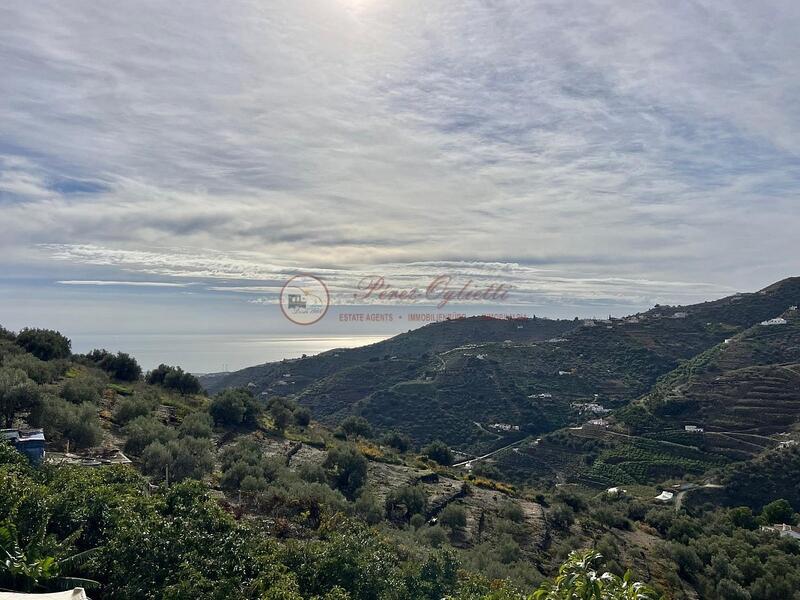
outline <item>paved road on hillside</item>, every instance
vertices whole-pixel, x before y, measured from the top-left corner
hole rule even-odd
[[[531,438],[526,437],[484,455],[471,459],[456,463],[451,466],[458,467],[466,465],[468,463],[472,463],[480,461],[495,455],[503,451],[514,447],[519,445],[524,442]]]
[[[678,513],[681,508],[685,494],[692,491],[709,488],[714,489],[723,489],[724,486],[717,484],[712,484],[708,483],[701,486],[698,486],[683,490],[679,492],[676,497],[675,509]]]

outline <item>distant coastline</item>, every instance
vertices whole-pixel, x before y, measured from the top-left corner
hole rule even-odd
[[[377,342],[392,336],[388,335],[316,334],[211,334],[80,334],[71,336],[74,352],[83,353],[96,348],[127,352],[134,356],[145,369],[151,369],[161,363],[176,365],[196,374],[235,370],[254,365],[315,354],[336,348],[357,347]]]

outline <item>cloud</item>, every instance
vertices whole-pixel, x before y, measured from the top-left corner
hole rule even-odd
[[[184,283],[150,281],[119,281],[97,280],[63,280],[56,283],[63,285],[94,286],[121,286],[144,287],[185,287],[192,284]]]
[[[599,302],[631,307],[669,301],[687,303],[732,293],[734,289],[708,283],[615,277],[579,277],[554,270],[514,263],[470,261],[423,261],[411,263],[389,263],[350,265],[345,268],[320,268],[309,271],[327,284],[333,305],[398,304],[388,294],[393,290],[419,290],[415,304],[431,304],[424,291],[439,278],[446,278],[447,289],[457,290],[466,285],[471,290],[483,290],[501,285],[510,292],[502,304],[543,306],[560,304],[591,305]],[[307,270],[271,262],[265,257],[254,253],[196,252],[187,249],[174,248],[157,251],[124,251],[97,246],[49,245],[44,248],[57,260],[77,264],[112,266],[125,272],[169,278],[190,278],[193,283],[205,282],[205,291],[215,293],[257,295],[247,302],[261,304],[276,304],[286,280]],[[126,282],[64,281],[59,283],[124,285]],[[191,285],[171,282],[127,282],[133,285]],[[478,299],[465,304],[479,304]]]
[[[755,288],[798,271],[795,251],[800,185],[800,9],[796,3],[693,3],[543,2],[299,1],[121,5],[110,1],[51,0],[37,5],[15,0],[3,3],[0,85],[0,218],[4,226],[0,263],[23,260],[48,266],[52,256],[107,269],[110,280],[125,272],[258,282],[309,269],[350,279],[357,274],[387,272],[398,281],[416,281],[445,264],[485,275],[493,264],[552,302],[599,296],[623,303],[648,297],[705,297],[719,290]]]

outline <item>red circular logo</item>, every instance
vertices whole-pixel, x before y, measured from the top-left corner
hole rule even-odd
[[[285,317],[298,325],[311,325],[322,319],[327,312],[330,302],[330,297],[327,287],[320,278],[307,274],[299,274],[292,277],[284,284],[280,296],[280,307]]]

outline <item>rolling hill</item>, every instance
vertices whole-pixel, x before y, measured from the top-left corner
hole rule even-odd
[[[751,389],[750,400],[757,400],[765,388],[791,389],[797,375],[780,365],[795,342],[791,334],[779,344],[780,332],[762,333],[755,324],[783,314],[800,299],[800,278],[791,278],[754,292],[689,306],[657,306],[644,313],[606,321],[505,321],[472,318],[433,324],[377,344],[351,350],[334,350],[311,358],[261,365],[220,377],[205,378],[202,383],[212,392],[231,386],[246,386],[265,395],[288,395],[310,408],[316,418],[331,425],[352,414],[362,415],[378,428],[405,431],[421,444],[437,438],[468,454],[481,454],[528,436],[536,436],[589,419],[584,410],[591,402],[609,410],[622,409],[635,402],[654,423],[660,423],[661,412],[647,413],[651,395],[665,393],[672,380],[683,395],[701,395],[694,412],[680,416],[703,423],[702,410],[719,412],[719,428],[729,427],[723,419],[737,419],[737,413],[758,415],[760,405],[741,403],[729,414],[718,409],[732,389]],[[695,372],[698,364],[719,352],[724,358],[715,377],[723,377],[723,384],[692,379],[696,392],[687,389],[681,373]],[[715,401],[705,391],[716,388],[722,395]],[[670,411],[681,403],[671,396]],[[787,400],[776,395],[774,408]]]

